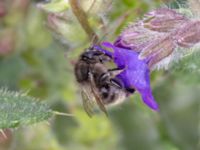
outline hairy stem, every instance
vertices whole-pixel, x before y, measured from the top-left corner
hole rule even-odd
[[[88,36],[90,40],[94,43],[96,43],[98,41],[98,37],[89,24],[86,13],[83,10],[79,4],[79,1],[77,0],[69,0],[69,2],[71,6],[72,11],[81,25],[84,30]]]

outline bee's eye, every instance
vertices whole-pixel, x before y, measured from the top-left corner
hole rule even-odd
[[[109,74],[108,73],[104,73],[100,75],[102,76],[99,77],[99,83],[105,83],[103,82],[107,81],[108,77],[109,79]]]
[[[103,54],[101,53],[103,52],[95,51],[86,51],[86,52],[82,54],[82,59],[85,60],[95,59],[95,57],[97,57]]]

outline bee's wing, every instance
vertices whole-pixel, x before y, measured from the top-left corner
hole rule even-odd
[[[107,117],[108,115],[106,109],[103,103],[101,98],[100,97],[98,90],[96,87],[95,83],[94,82],[93,76],[90,74],[89,73],[89,77],[91,85],[90,88],[91,86],[91,90],[94,95],[96,102],[102,112],[103,111],[106,115]]]
[[[83,105],[85,112],[89,115],[87,116],[92,117],[94,113],[93,111],[94,105],[94,98],[92,96],[90,91],[89,93],[89,88],[88,90],[86,86],[84,89],[82,89],[81,93]]]
[[[181,14],[173,10],[165,8],[161,8],[154,11],[150,12],[145,15],[144,19],[136,23],[131,25],[125,29],[123,31],[120,37],[115,43],[115,45],[120,44],[126,47],[131,47],[131,49],[135,51],[140,52],[140,57],[143,58],[148,58],[152,56],[152,52],[161,58],[171,52],[172,47],[174,47],[173,41],[174,39],[170,35],[173,31],[179,28],[180,26],[188,21],[188,18],[187,18]],[[160,56],[155,53],[163,54],[160,52],[164,50],[164,51],[167,50],[167,52],[164,52],[163,56]],[[163,46],[168,45],[166,48],[162,49],[159,48]],[[170,47],[170,50],[168,50],[168,47]],[[170,40],[169,37],[171,38]]]

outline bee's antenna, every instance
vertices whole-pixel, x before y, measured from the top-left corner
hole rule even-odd
[[[105,33],[101,38],[101,39],[96,40],[95,37],[95,35],[92,40],[89,48],[87,48],[87,52],[88,51],[96,50],[94,48],[94,46],[99,45],[100,45],[100,44],[103,40],[108,34],[109,33]],[[94,39],[94,40],[93,41],[93,39]]]
[[[91,45],[95,45],[95,44],[99,43],[99,39],[96,34],[94,34],[91,39]]]

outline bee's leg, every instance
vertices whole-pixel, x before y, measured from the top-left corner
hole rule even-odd
[[[110,73],[111,78],[114,78],[119,74],[125,70],[123,69],[118,68],[114,68],[112,69],[108,69],[109,75]]]
[[[112,78],[110,81],[112,85],[118,86],[120,88],[124,89],[129,93],[134,93],[135,91],[135,89],[133,88],[131,88],[127,87],[129,88],[125,87],[125,86],[123,82],[123,81],[118,78],[116,78],[116,75],[120,74],[123,70],[124,72],[124,69],[114,68],[113,69],[109,69],[110,74]]]
[[[103,102],[98,92],[98,90],[95,84],[93,76],[90,72],[89,74],[89,77],[91,85],[90,86],[92,93],[94,94],[95,100],[100,109],[104,112],[107,117],[108,115],[108,114]]]
[[[110,77],[110,73],[108,72],[104,73],[102,73],[99,77],[96,83],[98,85],[96,86],[101,86],[107,82],[108,80],[109,82]]]
[[[110,85],[115,86],[121,89],[125,89],[124,83],[118,78],[114,78],[110,79]]]
[[[126,88],[124,87],[124,83],[119,79],[115,77],[123,71],[123,69],[115,68],[114,69],[110,69],[105,73],[101,74],[101,75],[96,83],[97,83],[97,85],[101,86],[105,83],[107,83],[113,86],[115,86],[122,89],[122,88]]]
[[[102,73],[99,78],[97,83],[99,84],[97,85],[101,85],[102,83],[106,83],[105,82],[110,80],[111,79],[115,78],[116,76],[117,75],[123,71],[123,70],[116,68],[114,69],[109,69],[106,73]]]

